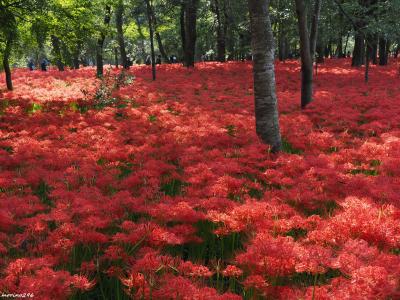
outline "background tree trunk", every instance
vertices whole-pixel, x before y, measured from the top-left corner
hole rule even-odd
[[[59,71],[64,71],[64,65],[62,59],[60,44],[60,41],[58,37],[54,35],[51,35],[51,40],[53,48],[53,50],[56,62],[55,60],[55,62],[57,66]]]
[[[3,56],[3,65],[5,73],[6,79],[6,85],[8,90],[13,90],[12,77],[11,70],[9,62],[9,58],[10,58],[13,40],[13,34],[8,34],[7,38],[6,45]]]
[[[252,0],[248,0],[250,16],[251,36],[251,41],[254,66],[253,68],[254,80],[255,109],[256,125],[256,130],[257,134],[264,143],[271,145],[271,151],[274,152],[280,151],[282,146],[279,124],[276,93],[275,88],[274,53],[274,41],[269,14],[269,1]]]
[[[100,36],[97,41],[96,54],[96,69],[97,77],[102,77],[103,75],[103,48],[106,35],[105,34],[103,30],[102,30],[100,34]],[[111,8],[108,4],[105,8],[106,12],[104,20],[104,25],[108,26],[110,22],[111,18]]]
[[[298,18],[298,25],[300,37],[300,45],[301,67],[301,107],[304,108],[312,101],[312,93],[313,71],[313,62],[311,54],[310,43],[310,39],[308,34],[307,13],[305,8],[305,4],[304,0],[295,0],[296,4],[296,10]]]
[[[154,41],[154,36],[153,25],[151,9],[151,5],[150,1],[152,0],[144,0],[146,1],[147,13],[149,29],[150,37],[151,55],[152,75],[152,79],[155,80],[156,80],[156,64],[155,60]]]
[[[157,21],[153,6],[151,5],[150,7],[151,11],[151,15],[154,27],[155,34],[158,46],[158,48],[162,57],[166,63],[169,63],[170,61],[168,56],[163,45],[161,37],[159,31],[158,33],[158,28]]]
[[[124,5],[122,0],[119,0],[116,10],[116,20],[117,36],[118,44],[119,46],[121,59],[123,68],[128,69],[129,68],[129,64],[126,52],[125,46],[125,42],[123,30],[123,21],[124,9]]]
[[[388,61],[388,50],[386,46],[387,46],[387,41],[384,37],[380,37],[379,42],[379,65],[384,66],[382,65],[387,65]]]
[[[184,55],[185,59],[184,64],[187,67],[194,67],[195,57],[195,50],[197,34],[196,33],[197,11],[199,0],[185,0],[185,13],[184,17],[185,31],[185,45],[184,50],[185,54]]]
[[[185,8],[186,4],[186,0],[182,0],[180,10],[180,29],[181,41],[182,47],[183,61],[186,61],[185,56],[186,35],[185,30],[185,13],[186,9]]]
[[[225,0],[214,0],[215,8],[215,12],[217,24],[217,60],[220,62],[225,62],[226,58],[225,59],[226,51],[226,31],[227,33],[226,22],[223,20],[225,16],[224,13]]]
[[[356,31],[355,37],[355,41],[353,53],[352,62],[352,66],[354,66],[358,67],[364,64],[365,52],[365,47],[364,38],[362,33]]]
[[[312,20],[310,34],[310,51],[311,59],[314,60],[316,48],[318,31],[319,18],[320,14],[322,0],[315,0],[314,9],[312,16]]]
[[[74,69],[79,69],[80,65],[79,58],[82,46],[80,42],[78,42],[73,52],[73,63]]]

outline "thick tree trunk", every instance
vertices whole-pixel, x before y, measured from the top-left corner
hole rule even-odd
[[[197,11],[199,0],[185,0],[185,12],[184,16],[185,34],[185,42],[184,53],[185,51],[184,58],[185,58],[184,65],[187,67],[194,67],[195,57],[195,50],[197,34],[196,33]]]
[[[124,8],[124,4],[122,0],[119,0],[118,3],[115,14],[116,18],[117,37],[120,53],[123,68],[125,69],[129,69],[129,64],[126,52],[124,35],[123,30],[123,22]]]
[[[151,5],[150,1],[152,0],[145,0],[147,9],[147,13],[149,29],[150,37],[151,55],[152,75],[152,79],[155,80],[156,80],[156,64],[155,60],[154,41],[154,34],[152,16],[151,9]]]
[[[13,40],[13,35],[11,34],[9,34],[7,38],[6,45],[3,55],[3,67],[5,72],[6,80],[6,85],[8,90],[13,90],[12,78],[10,64],[9,65],[9,60],[11,53],[12,46]]]
[[[301,107],[304,108],[312,101],[312,95],[313,73],[313,60],[311,55],[310,42],[308,31],[307,14],[304,0],[295,0],[296,4],[296,10],[298,18],[298,25],[300,37],[300,45],[301,67],[302,76],[301,79]]]
[[[365,52],[365,46],[363,34],[359,32],[356,32],[355,37],[355,41],[353,53],[352,62],[352,66],[354,66],[358,67],[364,64]]]
[[[56,62],[55,60],[55,62],[57,66],[59,71],[64,71],[64,64],[62,60],[61,49],[60,45],[60,41],[58,37],[54,35],[51,35],[51,40],[53,48],[53,50]]]
[[[217,24],[217,60],[220,62],[225,62],[226,58],[225,59],[226,53],[226,32],[227,34],[226,22],[223,20],[225,16],[224,13],[225,8],[221,8],[221,1],[222,3],[222,7],[225,7],[225,0],[214,0],[215,8],[215,12]]]
[[[277,98],[275,88],[274,54],[275,48],[269,14],[269,1],[248,0],[250,16],[251,34],[251,40],[253,59],[253,63],[255,106],[256,128],[257,134],[264,143],[271,145],[271,151],[276,152],[280,151],[282,146],[279,124],[277,102]]]
[[[315,0],[314,9],[312,16],[312,21],[310,33],[310,51],[311,59],[314,60],[316,48],[318,31],[319,18],[320,14],[322,0]]]
[[[96,54],[96,61],[97,77],[99,77],[99,78],[103,76],[103,49],[104,43],[106,36],[103,30],[102,30],[100,34],[100,36],[97,41]],[[107,4],[105,10],[104,25],[108,26],[110,22],[111,18],[111,7]]]

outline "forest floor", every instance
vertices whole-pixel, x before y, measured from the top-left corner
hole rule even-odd
[[[108,71],[104,83],[94,79],[95,70],[91,68],[61,72],[54,70],[48,72],[17,70],[13,73],[15,92],[0,91],[0,293],[33,293],[36,299],[125,299],[129,296],[136,299],[398,299],[400,271],[400,81],[397,63],[393,60],[388,67],[371,66],[369,84],[363,82],[363,69],[351,69],[349,60],[327,60],[317,71],[314,101],[304,112],[300,110],[300,66],[296,60],[276,64],[281,130],[284,142],[284,152],[273,156],[258,140],[255,132],[251,63],[199,63],[194,70],[187,70],[177,65],[163,65],[158,68],[157,81],[151,82],[149,66],[134,67],[124,76],[116,70]]]

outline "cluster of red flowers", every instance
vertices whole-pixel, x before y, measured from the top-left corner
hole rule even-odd
[[[0,91],[0,291],[7,293],[32,293],[39,299],[66,299],[75,295],[111,299],[248,299],[268,297],[276,299],[394,299],[400,296],[400,114],[398,77],[394,63],[386,67],[371,67],[370,84],[363,83],[363,70],[351,68],[348,60],[329,60],[319,68],[314,102],[304,111],[299,110],[299,62],[277,63],[277,86],[284,151],[277,155],[269,153],[267,146],[260,143],[255,133],[251,64],[239,62],[222,64],[206,62],[188,70],[176,65],[158,66],[158,81],[151,82],[149,66],[134,67],[129,71],[136,79],[114,91],[107,105],[99,107],[93,100],[99,85],[92,68],[61,72],[53,70],[46,73],[18,70],[14,72],[15,92]]]

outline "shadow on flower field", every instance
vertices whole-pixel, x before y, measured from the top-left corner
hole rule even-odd
[[[284,152],[278,155],[269,154],[267,147],[258,141],[255,131],[251,64],[239,62],[222,64],[214,63],[199,63],[194,70],[187,70],[177,65],[163,65],[158,68],[158,80],[152,83],[149,66],[131,67],[129,80],[108,93],[99,93],[103,83],[94,79],[95,69],[87,68],[61,73],[55,70],[46,72],[18,70],[14,72],[15,92],[0,91],[0,291],[7,293],[33,293],[36,299],[352,299],[395,299],[399,296],[400,254],[400,87],[395,60],[387,67],[371,67],[370,84],[363,83],[363,69],[351,69],[349,60],[327,60],[317,71],[314,101],[305,111],[300,111],[299,64],[293,60],[277,64],[277,87]],[[119,71],[113,70],[106,76],[118,78]]]

